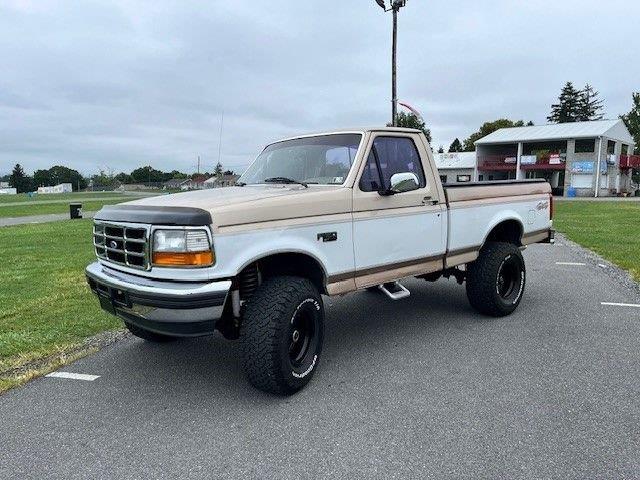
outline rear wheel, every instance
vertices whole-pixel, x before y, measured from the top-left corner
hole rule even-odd
[[[324,310],[321,297],[315,286],[307,279],[296,277],[283,276],[268,279],[260,286],[247,302],[241,327],[241,337],[243,366],[250,383],[259,389],[271,393],[283,395],[290,395],[303,388],[311,379],[318,365],[324,336]]]
[[[514,244],[499,242],[489,242],[481,251],[477,260],[468,265],[466,288],[467,296],[471,305],[478,311],[484,314],[497,317],[509,315],[516,309],[520,302],[523,294],[526,280],[526,272],[524,260],[519,248]]]
[[[143,329],[137,326],[127,322],[124,322],[127,328],[133,335],[150,342],[159,343],[165,343],[175,341],[177,337],[156,333],[148,330]]]

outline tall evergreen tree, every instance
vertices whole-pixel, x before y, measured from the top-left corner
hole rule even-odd
[[[214,174],[217,177],[221,177],[223,174],[223,169],[224,171],[222,164],[219,162],[215,165]]]
[[[579,111],[582,100],[581,92],[575,88],[571,82],[567,82],[563,88],[559,97],[559,102],[552,105],[551,113],[547,118],[550,123],[566,123],[578,121]]]
[[[599,97],[599,92],[595,91],[591,85],[587,84],[580,92],[580,100],[578,106],[577,116],[577,121],[591,121],[600,120],[604,117],[602,113],[603,107],[603,102]]]
[[[458,138],[455,138],[455,139],[450,146],[448,152],[450,153],[457,152],[461,152],[463,149],[462,144]]]
[[[16,188],[18,193],[23,193],[28,192],[33,190],[33,179],[25,174],[24,170],[20,164],[16,164],[13,169],[12,173],[9,178],[9,182],[10,186]]]
[[[636,149],[640,149],[640,92],[636,92],[632,94],[632,98],[633,104],[630,112],[620,117],[624,122],[632,136],[633,136]]]

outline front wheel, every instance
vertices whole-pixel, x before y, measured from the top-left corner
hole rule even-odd
[[[524,291],[526,276],[525,263],[519,248],[514,244],[499,242],[489,242],[481,251],[477,260],[468,266],[466,289],[468,299],[473,308],[481,313],[496,317],[502,317],[510,314],[516,309],[520,302]]]
[[[290,395],[303,388],[311,379],[318,365],[323,342],[324,330],[324,309],[321,297],[316,287],[307,279],[288,276],[269,278],[261,285],[247,302],[240,331],[243,366],[250,383],[260,390],[281,395]]]

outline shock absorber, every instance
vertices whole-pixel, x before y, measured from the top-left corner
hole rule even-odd
[[[242,300],[246,300],[251,297],[260,284],[260,272],[257,263],[253,263],[245,268],[241,273],[239,279],[239,284],[240,296]]]

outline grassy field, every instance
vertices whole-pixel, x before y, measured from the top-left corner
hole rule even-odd
[[[38,202],[28,205],[0,206],[0,218],[17,217],[51,214],[69,213],[69,203],[48,203]],[[95,201],[83,202],[79,199],[83,206],[83,211],[88,212],[97,211],[105,205],[121,203],[127,201],[133,200],[135,198],[126,198],[116,197],[109,200],[101,201]]]
[[[0,218],[29,216],[49,214],[69,213],[69,203],[79,202],[83,204],[83,211],[88,212],[97,211],[105,205],[120,203],[137,199],[142,197],[134,195],[125,195],[121,192],[80,192],[82,193],[39,195],[29,198],[26,194],[14,195],[6,195],[0,196]]]
[[[595,252],[610,261],[629,271],[636,281],[640,281],[640,202],[595,202],[561,201],[555,203],[555,212],[554,225],[557,230],[563,233],[571,240]]]
[[[78,220],[0,228],[0,263],[2,270],[0,277],[0,379],[0,391],[6,390],[42,372],[25,370],[24,366],[35,361],[46,359],[44,371],[63,363],[64,359],[85,338],[106,330],[119,329],[123,325],[116,318],[101,311],[96,300],[86,285],[84,277],[84,268],[94,257],[91,245],[91,220]]]

